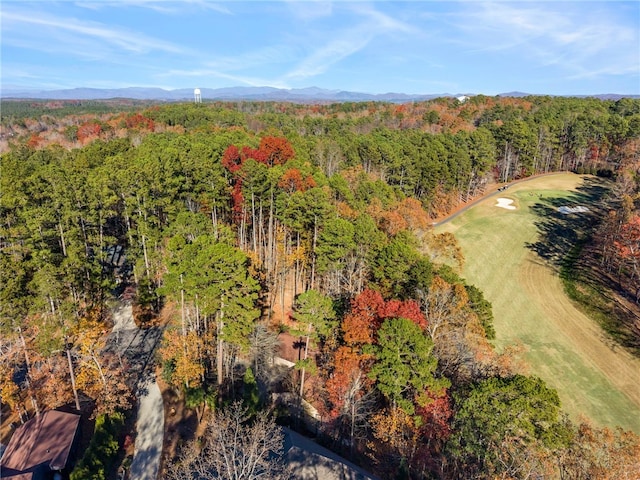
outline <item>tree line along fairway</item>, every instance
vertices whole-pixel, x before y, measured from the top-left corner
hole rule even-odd
[[[520,343],[526,348],[525,360],[530,367],[529,374],[540,376],[551,386],[557,389],[564,409],[575,421],[584,415],[600,426],[618,426],[640,433],[640,360],[612,342],[597,324],[577,309],[565,293],[556,264],[574,243],[580,232],[555,228],[553,224],[565,221],[571,215],[586,215],[590,206],[597,209],[599,179],[565,173],[541,177],[517,184],[485,199],[452,220],[436,227],[436,233],[451,232],[456,236],[466,259],[462,274],[469,282],[481,288],[493,306],[496,335],[495,345],[500,350],[509,344]],[[576,213],[561,214],[557,209],[562,206],[580,207]],[[501,204],[516,207],[512,209],[499,207],[498,197],[513,201]]]

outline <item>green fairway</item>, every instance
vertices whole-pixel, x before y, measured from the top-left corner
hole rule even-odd
[[[506,190],[484,200],[447,223],[436,227],[436,233],[448,231],[454,233],[463,250],[466,261],[463,274],[469,282],[481,288],[493,305],[497,338],[495,343],[498,350],[509,344],[520,342],[527,348],[526,360],[530,366],[530,374],[537,375],[558,390],[564,408],[575,421],[582,415],[602,426],[619,426],[640,433],[640,361],[621,348],[614,345],[594,322],[578,311],[565,294],[557,271],[560,261],[579,237],[581,228],[589,222],[589,211],[562,215],[557,209],[561,206],[595,208],[597,197],[603,193],[598,180],[570,174],[559,174],[538,178],[513,185]],[[512,201],[513,210],[497,207],[498,197]]]

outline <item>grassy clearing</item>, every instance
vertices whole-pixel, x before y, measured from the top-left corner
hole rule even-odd
[[[530,366],[530,373],[541,377],[558,391],[565,409],[574,420],[583,415],[603,426],[618,426],[640,433],[640,361],[612,341],[595,322],[577,309],[565,293],[559,273],[564,260],[581,240],[590,222],[589,213],[562,215],[557,212],[557,207],[582,205],[593,209],[602,191],[597,182],[570,174],[559,174],[517,184],[481,202],[450,222],[436,228],[436,232],[450,231],[456,235],[467,260],[463,272],[468,281],[480,287],[493,305],[497,349],[518,342],[527,347],[526,359]],[[507,210],[495,206],[499,197],[512,199],[517,210]]]

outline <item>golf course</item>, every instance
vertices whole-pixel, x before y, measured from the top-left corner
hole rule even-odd
[[[558,391],[565,411],[576,421],[586,417],[599,426],[622,427],[640,434],[640,360],[618,345],[591,319],[582,313],[565,294],[559,273],[562,261],[593,224],[593,216],[605,191],[603,180],[594,177],[564,173],[542,176],[514,184],[485,198],[463,212],[435,227],[435,233],[452,232],[457,239],[466,259],[462,273],[468,282],[480,288],[493,306],[496,335],[495,345],[498,351],[511,344],[521,343],[525,348],[525,360],[529,367],[528,374],[539,376]]]

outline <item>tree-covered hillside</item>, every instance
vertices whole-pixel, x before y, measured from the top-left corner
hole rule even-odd
[[[640,221],[640,101],[534,97],[522,99],[476,96],[465,102],[446,98],[412,104],[358,103],[304,105],[255,102],[157,105],[132,111],[65,112],[62,116],[36,111],[2,122],[0,194],[0,371],[2,404],[23,417],[74,401],[99,414],[129,408],[131,401],[126,362],[105,348],[113,301],[125,289],[135,288],[136,316],[142,326],[161,323],[164,334],[157,358],[165,379],[194,410],[242,398],[251,412],[272,407],[272,399],[305,398],[320,414],[316,433],[332,448],[388,478],[522,478],[534,475],[556,478],[607,478],[616,467],[622,472],[639,472],[640,441],[634,434],[574,424],[563,416],[557,395],[539,379],[522,375],[516,349],[494,352],[491,304],[482,296],[482,285],[468,285],[459,273],[465,259],[451,234],[434,235],[431,222],[498,184],[536,174],[565,170],[611,177],[616,183],[608,217],[594,238],[608,270],[617,272],[617,289],[638,300]],[[294,340],[296,367],[282,372],[271,360],[278,350],[278,335]],[[287,401],[282,416],[298,426],[299,402]],[[115,265],[113,257],[119,247],[126,253],[126,265]]]

